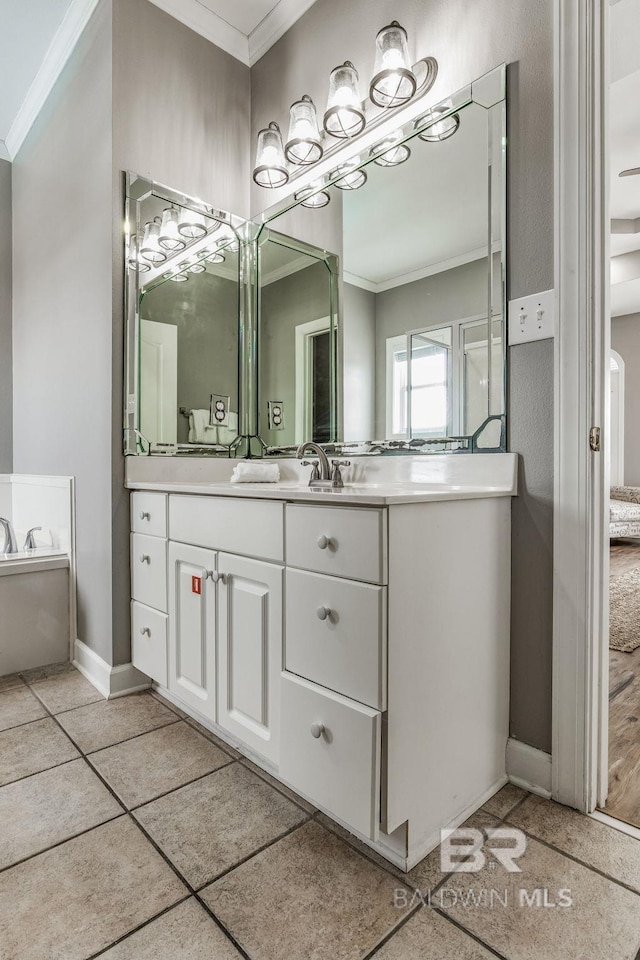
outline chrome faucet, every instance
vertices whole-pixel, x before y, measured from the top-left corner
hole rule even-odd
[[[322,488],[340,488],[344,486],[340,468],[350,465],[350,461],[344,461],[332,460],[330,465],[327,457],[321,446],[311,440],[300,444],[297,449],[296,456],[300,459],[308,449],[316,455],[318,459],[313,461],[302,460],[302,465],[312,465],[312,470],[309,482],[309,487]]]
[[[18,552],[16,539],[14,529],[10,521],[0,517],[0,524],[4,531],[4,544],[0,553],[10,554]]]

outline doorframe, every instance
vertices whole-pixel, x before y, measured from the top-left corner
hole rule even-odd
[[[617,454],[616,473],[620,479],[620,485],[624,485],[624,465],[625,443],[625,362],[621,355],[611,347],[609,353],[616,363],[618,368],[618,387],[617,404],[618,408],[617,427]],[[611,404],[608,421],[612,428],[613,434],[613,422],[612,417],[613,409]],[[613,458],[610,458],[610,475],[613,462]]]
[[[297,444],[312,436],[312,400],[310,386],[312,382],[311,371],[312,362],[311,353],[312,340],[316,336],[327,332],[331,333],[332,328],[332,318],[328,316],[299,324],[295,328],[295,440]]]
[[[555,372],[554,584],[552,718],[552,797],[584,812],[591,812],[606,799],[607,761],[607,660],[608,606],[605,585],[608,581],[608,528],[605,515],[608,484],[606,457],[590,449],[589,432],[594,425],[601,428],[601,443],[607,443],[606,429],[609,333],[606,321],[608,304],[608,176],[606,148],[608,73],[608,0],[554,0],[554,48],[555,314]]]

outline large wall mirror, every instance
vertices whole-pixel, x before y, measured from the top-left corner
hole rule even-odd
[[[338,387],[337,439],[361,452],[467,449],[497,450],[505,448],[505,177],[506,125],[504,67],[430,111],[410,121],[351,161],[341,178],[336,170],[265,214],[269,227],[291,232],[293,221],[306,241],[314,239],[314,217],[323,216],[323,233],[331,210],[342,240],[339,255],[341,290],[338,331],[341,382]]]

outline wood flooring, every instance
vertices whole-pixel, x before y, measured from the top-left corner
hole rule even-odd
[[[610,674],[609,681],[609,794],[603,812],[640,828],[640,647],[630,653],[613,650],[609,651]],[[615,540],[610,543],[610,576],[614,578],[635,569],[640,569],[640,540]]]

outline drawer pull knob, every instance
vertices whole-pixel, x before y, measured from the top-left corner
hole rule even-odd
[[[150,512],[146,511],[141,511],[140,514],[140,519],[144,521],[145,520],[149,521],[150,519]]]
[[[328,548],[331,544],[331,538],[323,535],[321,535],[317,540],[317,544],[319,548],[323,550]]]
[[[225,575],[213,570],[209,570],[204,572],[203,576],[203,580],[210,579],[214,584],[220,582],[225,583]]]
[[[151,631],[149,627],[145,626],[144,626],[140,628],[140,634],[144,636],[146,635],[150,637],[151,637]]]
[[[140,556],[140,562],[149,564],[151,563],[151,559],[149,555],[143,554],[141,555]]]
[[[315,739],[319,739],[325,731],[325,727],[324,724],[315,722],[311,724],[310,730],[311,734]]]
[[[317,608],[317,618],[323,621],[330,617],[332,612],[331,609],[325,606],[321,606]]]

